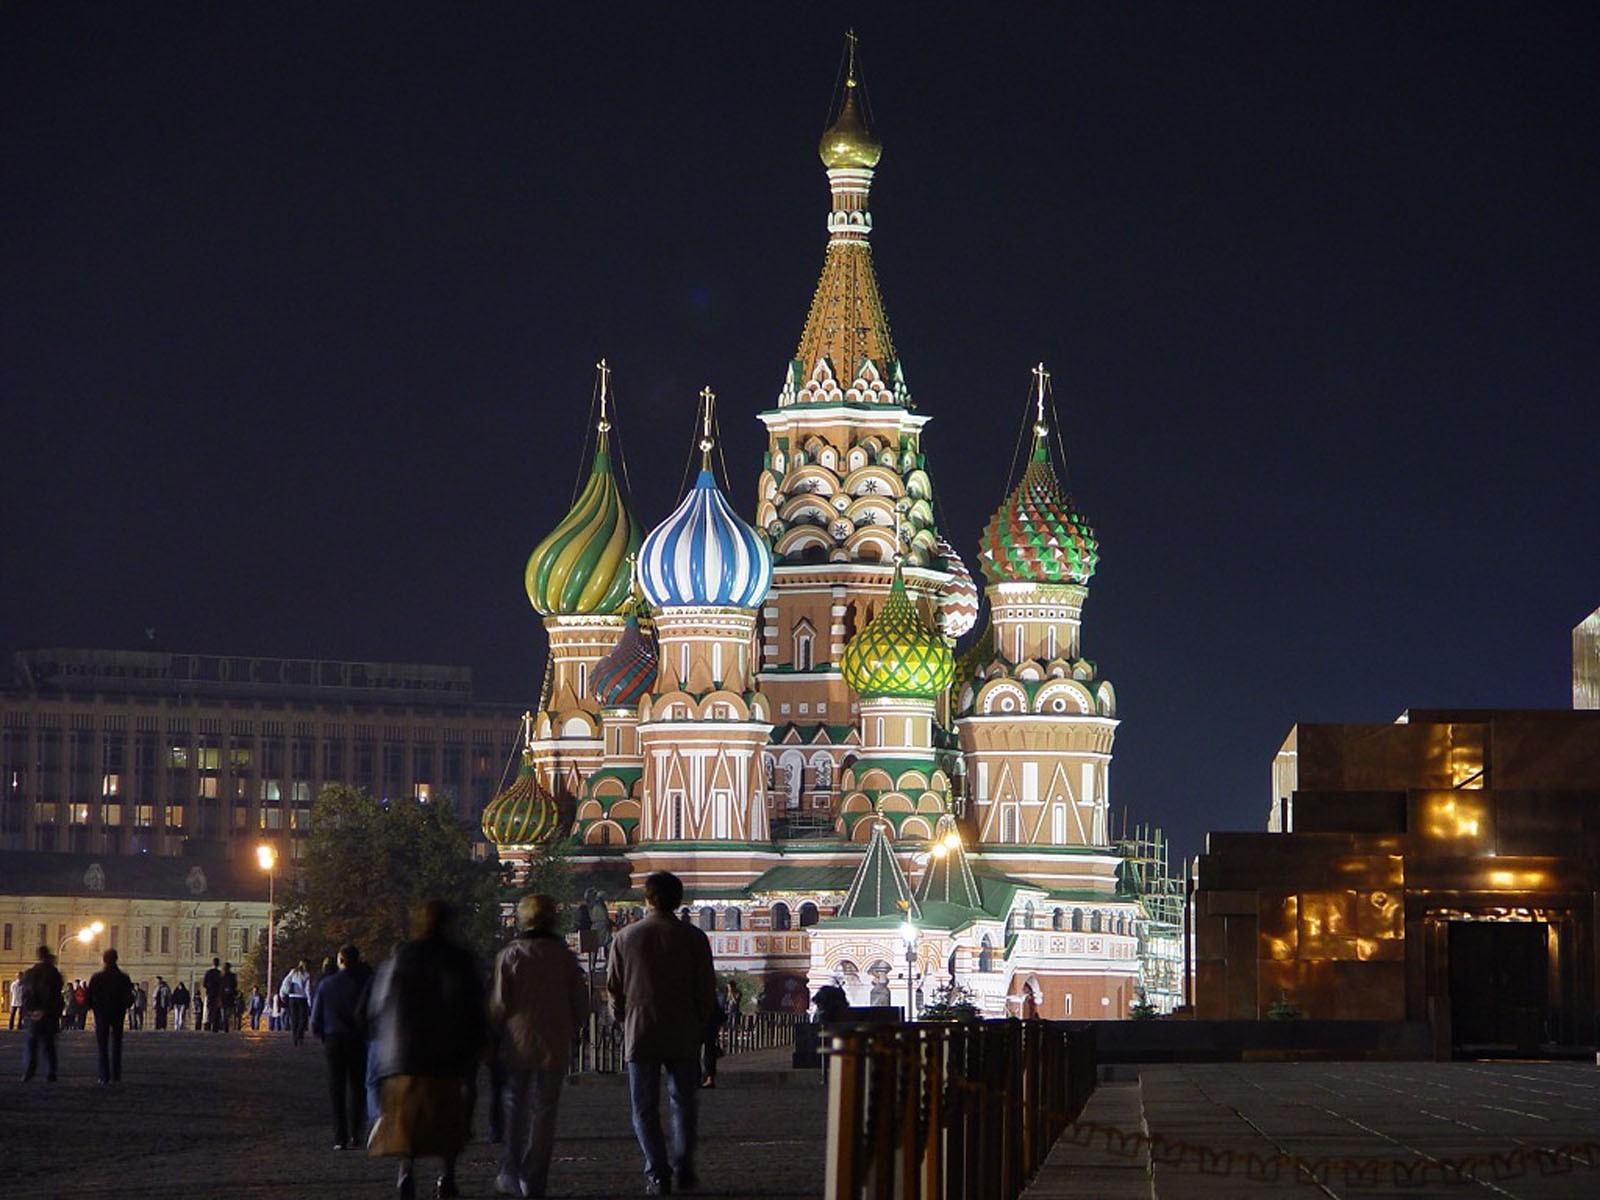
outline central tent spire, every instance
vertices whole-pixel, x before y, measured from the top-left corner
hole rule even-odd
[[[829,241],[825,262],[795,358],[802,372],[808,376],[824,358],[845,384],[857,377],[865,361],[874,363],[880,376],[889,377],[896,355],[873,267],[868,239],[873,224],[868,202],[873,173],[882,153],[881,143],[869,125],[864,86],[857,61],[855,35],[848,35],[847,68],[835,119],[820,141],[819,154],[828,174],[832,203],[828,219]]]

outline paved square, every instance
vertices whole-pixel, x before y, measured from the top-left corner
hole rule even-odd
[[[0,1032],[0,1188],[8,1198],[207,1200],[270,1196],[306,1200],[392,1197],[395,1164],[358,1151],[334,1152],[322,1050],[313,1039],[297,1049],[286,1034],[141,1031],[127,1034],[121,1085],[97,1086],[93,1032],[63,1033],[61,1081],[20,1083],[23,1038]],[[786,1051],[725,1057],[716,1090],[702,1092],[701,1195],[814,1197],[822,1195],[825,1099],[818,1074],[789,1072]],[[585,1077],[564,1092],[550,1195],[564,1197],[635,1196],[642,1192],[642,1163],[631,1129],[625,1089],[616,1077]],[[498,1147],[479,1140],[468,1147],[457,1168],[464,1197],[492,1197]],[[482,1077],[475,1129],[486,1130]]]

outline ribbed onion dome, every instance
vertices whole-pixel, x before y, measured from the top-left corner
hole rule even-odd
[[[847,81],[845,98],[838,119],[824,134],[819,145],[819,155],[826,168],[874,168],[880,160],[882,151],[881,142],[868,128],[856,104],[856,82],[853,78]]]
[[[889,597],[874,618],[851,638],[844,652],[842,667],[845,681],[861,695],[932,699],[949,686],[954,672],[953,654],[940,636],[926,625],[906,591],[898,565]]]
[[[772,582],[772,558],[764,537],[737,516],[721,493],[710,470],[702,468],[693,487],[670,516],[645,537],[639,560],[639,582],[646,599],[656,608],[696,606],[751,608],[760,606]]]
[[[606,435],[601,433],[589,479],[569,513],[532,553],[525,571],[526,589],[533,607],[543,615],[613,614],[619,610],[630,593],[629,557],[639,550],[641,529],[622,499],[611,465]]]
[[[1087,584],[1098,562],[1098,547],[1092,528],[1073,506],[1071,499],[1059,482],[1051,464],[1045,442],[1041,436],[1018,485],[996,511],[983,532],[980,551],[983,572],[989,583],[1014,582]]]
[[[960,638],[972,629],[976,623],[979,610],[979,593],[973,578],[957,552],[944,536],[940,535],[936,544],[936,552],[944,561],[944,567],[952,576],[941,588],[937,597],[936,623],[941,634],[952,640]]]
[[[657,680],[659,661],[655,640],[641,629],[637,617],[630,613],[626,620],[624,631],[613,649],[598,661],[593,670],[594,696],[604,708],[635,707]]]
[[[540,845],[553,839],[561,832],[558,801],[536,779],[531,753],[525,752],[519,774],[511,786],[491,800],[482,813],[481,826],[486,837],[498,846],[517,846]]]

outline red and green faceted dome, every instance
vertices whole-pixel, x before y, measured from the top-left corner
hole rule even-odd
[[[889,598],[873,619],[850,640],[843,655],[842,670],[846,682],[861,695],[932,699],[948,687],[954,674],[953,654],[942,638],[926,625],[906,591],[901,573],[897,567]]]
[[[511,786],[491,800],[482,813],[481,826],[486,837],[498,846],[537,846],[553,840],[560,832],[559,804],[549,791],[538,782],[530,755],[525,753],[518,776]]]
[[[1061,485],[1050,462],[1046,445],[1040,438],[1019,483],[988,522],[981,539],[980,552],[983,573],[990,584],[1010,582],[1087,584],[1098,563],[1098,545],[1092,528],[1075,509],[1071,498]]]

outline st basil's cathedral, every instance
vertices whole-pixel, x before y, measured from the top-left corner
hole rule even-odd
[[[808,992],[834,982],[858,1005],[915,1002],[955,982],[988,1014],[1123,1018],[1137,1002],[1167,1009],[1175,997],[1152,975],[1152,916],[1108,829],[1108,776],[1117,724],[1115,691],[1080,650],[1081,615],[1098,559],[1096,536],[1062,483],[1060,437],[1050,423],[1047,373],[1034,369],[1031,448],[1019,480],[1000,499],[976,549],[984,594],[936,522],[935,489],[920,443],[929,418],[916,407],[881,299],[871,253],[870,189],[881,157],[852,57],[834,119],[818,147],[831,194],[823,272],[773,407],[757,415],[768,433],[749,522],[716,478],[714,395],[701,393],[699,471],[675,510],[650,529],[628,507],[612,456],[608,369],[602,363],[593,466],[570,511],[531,553],[525,587],[548,632],[549,656],[538,708],[526,718],[521,774],[483,813],[484,833],[513,864],[557,846],[578,871],[627,905],[648,872],[669,869],[685,880],[687,916],[708,932],[719,967],[760,977],[765,1006],[804,1008]]]

